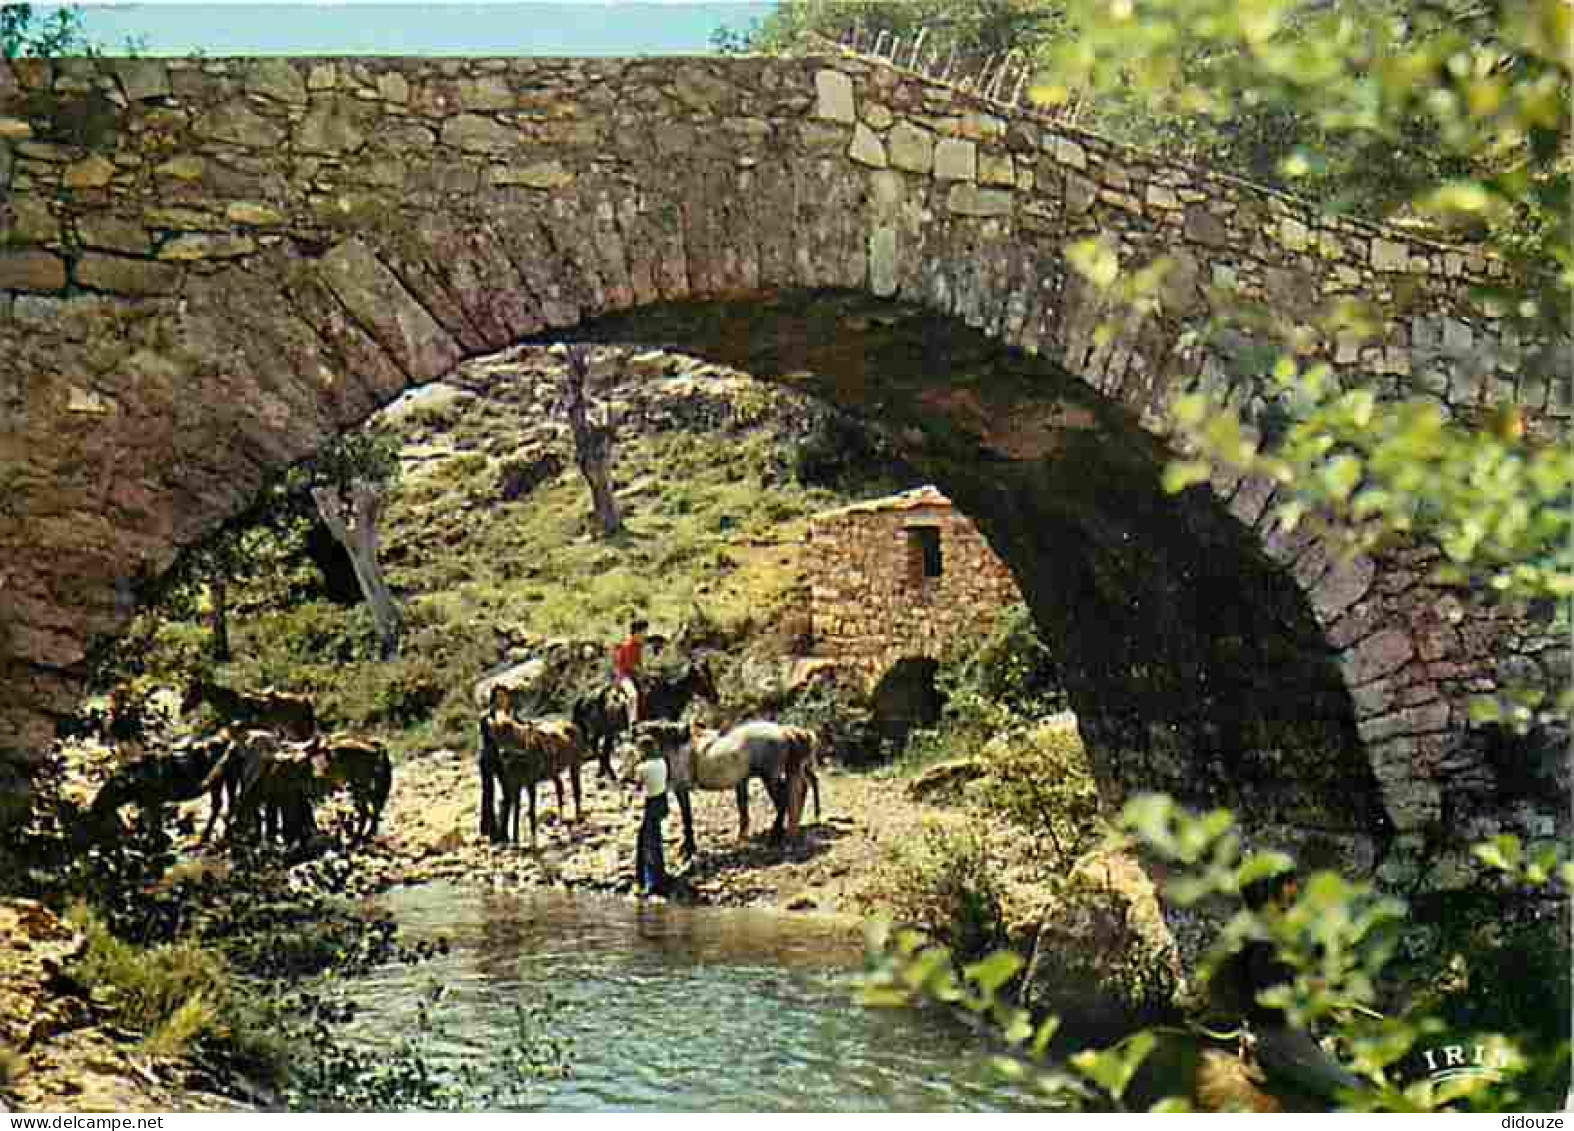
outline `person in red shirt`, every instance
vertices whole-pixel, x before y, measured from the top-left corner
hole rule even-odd
[[[649,624],[643,619],[636,616],[631,623],[629,636],[614,649],[613,657],[614,681],[621,690],[629,706],[631,723],[638,721],[641,715],[641,698],[637,677],[642,660],[645,636]]]

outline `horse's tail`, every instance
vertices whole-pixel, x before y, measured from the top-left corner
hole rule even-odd
[[[494,796],[493,773],[497,757],[497,750],[492,736],[488,718],[483,715],[479,721],[479,733],[480,739],[477,763],[481,781],[480,832],[483,838],[496,839],[497,834]]]

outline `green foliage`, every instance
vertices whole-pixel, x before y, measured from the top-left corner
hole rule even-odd
[[[1065,709],[1066,701],[1053,656],[1039,637],[1030,612],[1021,604],[1005,611],[993,627],[979,637],[957,641],[940,664],[935,681],[945,703],[938,727],[914,732],[909,741],[905,762],[910,766],[946,759],[978,756],[993,741],[1019,742],[1022,734],[1041,719]]]
[[[570,1040],[552,1033],[562,1006],[552,997],[516,1004],[510,1036],[492,1045],[486,1062],[477,1064],[467,1058],[454,1068],[437,1050],[457,1043],[439,1013],[445,990],[434,981],[421,997],[415,1022],[393,1050],[366,1051],[340,1042],[335,1027],[336,1013],[319,1009],[305,1025],[293,1027],[294,1042],[305,1051],[285,1088],[288,1105],[294,1111],[434,1111],[516,1110],[533,1099],[539,1082],[570,1076]]]
[[[968,788],[969,795],[991,810],[1002,814],[1028,835],[1033,847],[1032,858],[1049,879],[1067,876],[1078,862],[1107,832],[1100,818],[1099,794],[1081,740],[1074,726],[1062,726],[1050,723],[1019,734],[1015,732],[985,746],[982,756],[985,774]]]
[[[82,11],[73,6],[55,7],[46,14],[40,14],[30,2],[0,4],[0,53],[7,59],[22,57],[51,57],[92,53],[92,44],[84,32]]]
[[[979,830],[931,823],[917,842],[897,847],[891,910],[903,921],[920,925],[963,961],[973,960],[1007,944],[1010,938],[1005,915],[1005,894],[986,840]]]
[[[746,28],[722,28],[712,35],[713,46],[724,53],[788,53],[814,44],[806,35],[838,40],[856,28],[860,30],[860,46],[868,51],[882,32],[887,33],[882,44],[888,49],[896,36],[908,45],[901,59],[906,63],[917,36],[923,31],[923,56],[933,56],[942,64],[951,59],[958,74],[972,74],[987,59],[1014,49],[1026,51],[1052,38],[1063,25],[1058,5],[1035,0],[906,0],[901,4],[882,0],[783,0],[770,15]]]
[[[215,951],[189,940],[141,949],[116,937],[101,917],[80,903],[69,912],[68,920],[86,935],[86,947],[72,973],[93,991],[95,999],[111,1007],[122,1025],[144,1035],[144,1048],[156,1055],[178,1055],[205,1036],[224,1037],[230,1032],[223,1018],[232,994],[228,966]]]
[[[1562,0],[1470,7],[1335,3],[1310,8],[1284,0],[1199,0],[1177,5],[1071,5],[1076,36],[1054,54],[1054,78],[1041,93],[1052,101],[1086,89],[1126,91],[1157,105],[1228,123],[1244,103],[1307,122],[1320,149],[1293,153],[1280,170],[1288,176],[1315,170],[1343,191],[1358,192],[1358,181],[1326,159],[1330,152],[1405,175],[1390,187],[1407,214],[1443,224],[1469,221],[1508,266],[1503,282],[1475,288],[1476,305],[1503,315],[1504,331],[1532,343],[1567,334],[1574,281],[1574,222],[1569,205],[1570,84],[1574,15]],[[1193,456],[1170,467],[1165,485],[1175,491],[1207,479],[1217,469],[1261,477],[1279,487],[1276,520],[1287,530],[1308,521],[1342,537],[1353,552],[1416,539],[1439,547],[1445,558],[1434,580],[1488,590],[1505,599],[1552,601],[1565,625],[1574,591],[1574,455],[1556,437],[1537,435],[1511,401],[1488,405],[1479,416],[1450,415],[1435,397],[1388,396],[1378,375],[1334,375],[1327,365],[1299,362],[1304,329],[1273,336],[1275,320],[1233,296],[1215,295],[1211,323],[1197,335],[1203,345],[1243,330],[1284,355],[1259,367],[1255,356],[1241,358],[1236,383],[1256,384],[1277,424],[1205,390],[1178,399],[1173,410],[1180,439]],[[1152,303],[1164,262],[1144,266],[1146,277],[1124,272],[1097,240],[1068,249],[1068,258],[1091,282],[1139,308]],[[1478,717],[1524,728],[1564,716],[1574,700],[1565,674],[1558,686],[1526,688],[1477,704]],[[1365,341],[1393,313],[1345,301],[1310,317],[1325,340]],[[1549,357],[1533,347],[1523,350],[1521,389],[1544,378]],[[1419,143],[1427,157],[1411,162],[1393,157]],[[1381,163],[1363,157],[1376,147],[1386,151]],[[1459,366],[1488,364],[1462,357]]]
[[[878,735],[874,727],[873,715],[865,699],[852,688],[840,682],[818,679],[799,693],[774,702],[762,703],[760,709],[748,712],[777,718],[785,724],[808,727],[818,735],[822,744],[823,757],[854,765],[869,762],[878,755]]]
[[[1500,1072],[1441,1079],[1404,1070],[1415,1063],[1414,1054],[1446,1030],[1433,994],[1421,994],[1410,1008],[1385,1015],[1377,1009],[1380,974],[1392,957],[1409,912],[1403,903],[1326,870],[1309,875],[1292,903],[1254,913],[1242,907],[1222,930],[1199,972],[1205,985],[1224,972],[1246,942],[1268,942],[1293,974],[1291,981],[1261,991],[1258,1002],[1281,1010],[1291,1025],[1312,1032],[1325,1029],[1367,1086],[1346,1100],[1354,1111],[1458,1111],[1547,1110],[1560,1104],[1567,1085],[1568,1035],[1527,1049],[1503,1034],[1473,1032]],[[871,935],[871,960],[862,1000],[885,1006],[928,1000],[951,1004],[988,1018],[1019,1055],[1005,1060],[1009,1076],[1028,1079],[1080,1106],[1119,1110],[1136,1067],[1154,1046],[1153,1034],[1139,1034],[1110,1049],[1075,1053],[1066,1065],[1042,1065],[1043,1055],[1056,1024],[1052,1017],[1035,1029],[1025,1014],[998,999],[999,972],[1019,960],[998,956],[957,973],[949,952],[916,934],[879,931]],[[1228,812],[1193,815],[1160,794],[1133,799],[1122,815],[1122,826],[1148,850],[1179,869],[1168,896],[1181,907],[1236,895],[1251,881],[1284,873],[1293,864],[1281,854],[1244,854]],[[1544,856],[1516,875],[1562,885],[1555,893],[1566,900],[1571,872],[1562,860]],[[1522,849],[1511,838],[1499,840],[1485,853],[1498,868],[1525,859]],[[1568,939],[1551,963],[1569,967]],[[1188,1101],[1179,1095],[1164,1104],[1172,1110]]]

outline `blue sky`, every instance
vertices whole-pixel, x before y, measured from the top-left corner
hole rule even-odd
[[[301,55],[622,55],[710,53],[710,34],[720,26],[743,28],[775,7],[773,0],[732,0],[708,3],[679,0],[597,0],[426,2],[375,0],[339,0],[333,3],[284,2],[242,3],[208,0],[204,2],[82,4],[87,36],[109,54],[122,54],[129,39],[139,43],[139,54],[184,56],[198,51],[209,56],[286,54]]]

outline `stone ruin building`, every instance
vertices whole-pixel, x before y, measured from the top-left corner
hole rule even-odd
[[[1024,599],[1013,577],[972,521],[934,486],[922,487],[812,515],[807,539],[806,572],[810,587],[810,614],[814,656],[832,661],[871,697],[877,718],[893,736],[933,721],[940,707],[933,680],[939,661],[953,641],[988,630],[1005,608]]]

